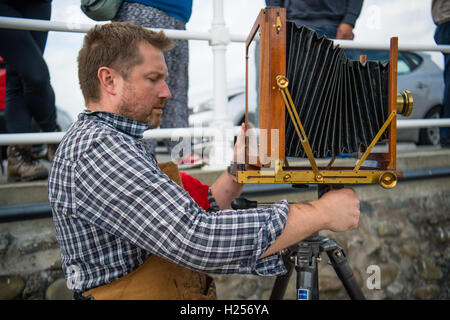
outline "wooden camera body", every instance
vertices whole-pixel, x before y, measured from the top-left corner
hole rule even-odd
[[[397,114],[409,115],[412,108],[412,95],[407,91],[397,95],[397,70],[398,40],[395,36],[390,42],[390,61],[385,67],[385,77],[378,77],[379,88],[372,91],[385,90],[384,100],[379,99],[379,104],[385,105],[382,121],[375,129],[376,135],[370,137],[370,143],[363,143],[354,139],[353,145],[357,145],[359,159],[355,165],[350,167],[332,166],[339,152],[339,147],[336,154],[325,157],[330,159],[326,166],[318,166],[314,154],[319,154],[309,145],[312,138],[304,126],[305,122],[301,115],[305,112],[297,108],[290,91],[293,85],[288,75],[287,46],[288,48],[286,13],[285,8],[268,7],[261,10],[246,41],[246,93],[245,120],[247,129],[249,108],[248,104],[249,50],[250,45],[259,35],[259,75],[258,79],[259,95],[258,110],[257,114],[260,134],[256,152],[251,153],[250,139],[246,136],[245,159],[239,163],[232,163],[228,170],[239,183],[279,183],[302,184],[379,184],[385,188],[393,188],[401,174],[396,168],[396,124]],[[353,128],[347,128],[346,119],[358,119],[360,105],[358,95],[367,85],[363,77],[352,79],[347,74],[352,74],[356,62],[361,65],[362,73],[366,72],[365,62],[346,61],[329,40],[314,36],[314,40],[321,46],[328,45],[328,50],[343,61],[344,67],[338,64],[339,68],[350,68],[341,83],[341,109],[332,112],[340,118],[344,124],[336,124],[342,132],[352,132]],[[292,135],[294,135],[303,156],[308,158],[310,166],[290,166],[288,162],[287,147],[287,127],[291,131],[289,148],[292,148]],[[388,149],[387,153],[371,153],[373,146],[382,138],[387,139]],[[331,81],[320,82],[319,75],[312,73],[309,82],[314,82],[316,87],[320,87]],[[316,108],[314,101],[319,101],[317,97],[311,97],[312,101],[309,108]],[[364,131],[367,124],[361,120],[360,130]],[[346,102],[352,106],[348,111],[343,112]],[[298,50],[305,50],[306,45],[300,44]],[[312,87],[302,93],[316,91]],[[331,103],[321,102],[321,105],[335,105]],[[369,167],[365,163],[377,163]],[[326,62],[326,52],[322,65]],[[365,135],[355,132],[355,136]],[[347,95],[343,92],[348,86]],[[309,127],[316,128],[313,122]],[[372,109],[377,107],[368,103]],[[323,95],[330,91],[325,89]],[[353,86],[353,81],[359,85]],[[368,118],[373,118],[369,113]]]

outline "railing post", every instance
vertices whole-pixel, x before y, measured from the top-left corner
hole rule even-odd
[[[213,0],[213,17],[211,29],[211,36],[210,45],[212,49],[213,57],[213,77],[214,109],[214,117],[211,126],[216,132],[213,138],[212,147],[209,154],[209,165],[204,169],[220,169],[225,168],[230,163],[233,153],[233,125],[226,113],[226,106],[228,101],[227,92],[226,57],[226,50],[230,40],[230,34],[225,24],[223,8],[223,0]]]

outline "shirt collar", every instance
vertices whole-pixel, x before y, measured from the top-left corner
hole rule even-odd
[[[108,125],[111,126],[124,133],[138,138],[143,138],[143,133],[148,129],[148,125],[122,116],[117,114],[112,113],[103,111],[98,111],[84,110],[79,116],[78,120],[82,120],[95,118]]]

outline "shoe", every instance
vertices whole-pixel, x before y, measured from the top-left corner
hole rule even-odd
[[[46,167],[42,165],[37,161],[32,159],[32,147],[29,145],[9,146],[7,150],[7,157],[8,161],[7,168],[7,181],[12,182],[40,180],[46,179],[48,176],[48,171]]]
[[[203,166],[206,162],[206,157],[201,157],[195,154],[195,153],[191,153],[183,157],[178,160],[178,165],[179,169],[186,169],[199,167]]]
[[[34,160],[39,160],[43,159],[47,160],[47,148],[43,145],[33,145],[31,151],[33,161]]]

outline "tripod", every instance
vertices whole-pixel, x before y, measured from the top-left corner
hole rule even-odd
[[[287,269],[287,273],[276,278],[270,298],[270,300],[282,300],[294,269],[297,274],[296,282],[297,296],[297,300],[319,300],[318,275],[318,263],[321,259],[321,253],[326,252],[335,271],[347,292],[349,296],[352,300],[364,300],[365,298],[354,277],[342,247],[334,240],[315,233],[302,241],[283,250],[282,253],[284,262]],[[234,209],[243,209],[257,206],[257,202],[239,198],[231,204]],[[319,198],[324,194],[333,188],[338,188],[342,186],[324,185],[318,185],[318,194]],[[269,204],[260,202],[260,204]]]
[[[321,260],[320,253],[326,252],[334,269],[345,288],[348,294],[352,300],[364,300],[365,298],[354,277],[342,248],[335,240],[315,234],[292,246],[285,250],[283,258],[287,269],[287,274],[277,277],[271,293],[270,300],[279,300],[283,298],[290,278],[294,269],[297,273],[296,285],[297,293],[297,300],[319,300],[318,277],[318,267],[317,262]]]

